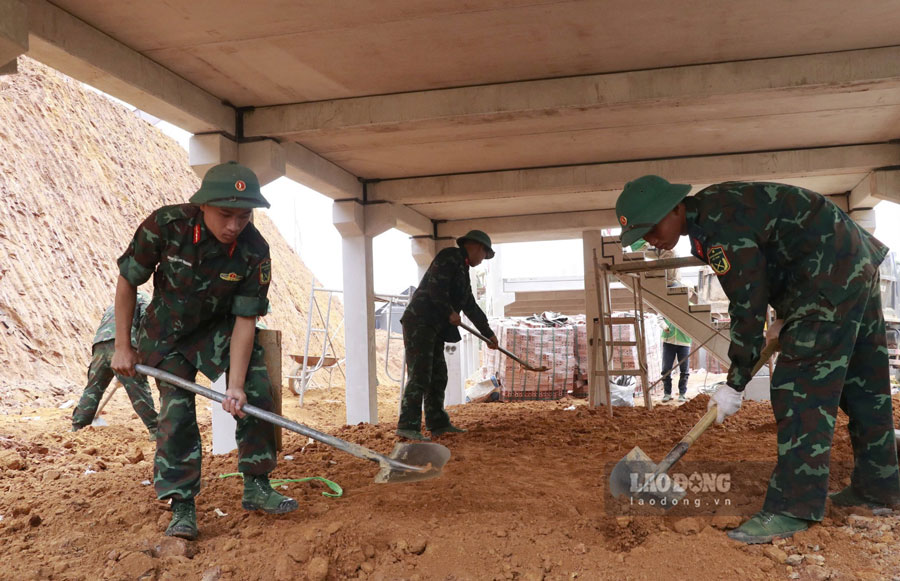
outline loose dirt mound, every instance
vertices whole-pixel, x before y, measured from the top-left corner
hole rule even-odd
[[[607,469],[637,444],[657,462],[705,411],[704,395],[681,407],[615,409],[615,418],[575,401],[467,405],[451,409],[453,420],[471,432],[441,439],[454,453],[441,478],[412,484],[374,485],[375,466],[288,432],[275,478],[327,477],[344,487],[343,498],[326,498],[321,483],[289,483],[288,490],[302,505],[298,512],[276,517],[245,513],[240,507],[240,480],[217,476],[235,471],[235,456],[209,456],[208,411],[200,405],[205,446],[203,490],[197,501],[201,539],[188,544],[161,535],[171,514],[144,482],[151,477],[153,447],[124,398],[115,400],[107,417],[111,426],[67,433],[69,409],[27,409],[22,416],[0,416],[0,521],[2,578],[15,579],[509,579],[771,579],[798,574],[800,579],[884,579],[900,574],[894,535],[900,535],[900,517],[830,509],[824,523],[786,542],[749,547],[729,540],[721,529],[734,526],[742,519],[732,516],[643,516],[618,513],[605,503]],[[709,429],[684,460],[772,464],[775,448],[775,427],[767,404],[749,402],[726,426]],[[395,443],[396,392],[386,388],[380,393],[383,424],[335,428],[336,435],[388,454]],[[304,420],[322,428],[342,422],[341,389],[311,391],[305,412],[286,406],[288,415],[312,414]],[[840,416],[835,440],[831,489],[836,489],[848,482],[850,453],[845,416]],[[735,501],[751,513],[760,507],[769,473],[756,470]]]
[[[65,395],[79,391],[90,357],[91,341],[104,309],[112,303],[117,273],[116,261],[142,219],[160,205],[183,202],[200,185],[183,148],[124,107],[27,58],[19,58],[19,74],[0,78],[0,138],[5,150],[0,159],[0,368],[0,395],[6,408],[43,399],[59,403]],[[273,282],[269,297],[274,311],[263,320],[270,328],[283,330],[284,354],[303,352],[312,274],[289,247],[265,213],[256,212],[256,224],[270,244],[273,261]],[[343,335],[339,330],[342,309],[339,303],[332,319],[336,348],[343,357]],[[29,386],[27,397],[11,387]]]

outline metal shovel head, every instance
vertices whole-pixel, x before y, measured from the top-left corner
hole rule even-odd
[[[380,462],[380,469],[375,478],[375,483],[386,483],[409,482],[431,479],[440,476],[443,467],[451,456],[450,450],[441,444],[433,443],[397,443],[388,458]],[[415,469],[409,469],[393,464],[388,460],[393,460]]]
[[[664,507],[671,507],[685,496],[686,491],[674,483],[664,474],[654,476],[658,466],[651,458],[638,447],[635,447],[621,460],[614,467],[610,474],[609,481],[609,491],[614,498],[624,497],[629,500],[650,503]]]

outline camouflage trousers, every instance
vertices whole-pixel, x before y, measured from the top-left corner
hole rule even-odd
[[[200,434],[196,419],[195,394],[168,383],[157,380],[160,396],[160,405],[157,447],[154,463],[154,485],[158,498],[191,499],[200,491],[202,450]],[[237,419],[236,436],[238,447],[238,470],[243,473],[256,475],[267,474],[275,468],[276,462],[275,430],[273,425],[250,416]],[[257,343],[253,349],[244,387],[249,404],[267,411],[274,411],[272,388],[264,361],[263,349]],[[195,381],[197,370],[180,352],[171,352],[156,366],[162,370],[167,371],[190,381]]]
[[[122,383],[135,411],[151,433],[155,432],[157,427],[157,414],[146,376],[138,375],[131,377],[120,376],[114,373],[110,365],[114,351],[114,339],[94,344],[92,358],[88,373],[88,382],[73,413],[72,424],[76,427],[83,427],[92,423],[104,393],[114,377]]]
[[[878,276],[855,297],[835,308],[824,299],[804,306],[787,315],[781,335],[782,351],[772,378],[771,399],[777,426],[778,458],[768,488],[763,510],[814,521],[822,520],[828,491],[830,455],[838,406],[850,417],[848,426],[854,457],[851,486],[870,500],[892,503],[900,501],[900,477],[894,432],[887,347]]]
[[[425,423],[429,431],[445,427],[450,424],[450,419],[444,408],[444,396],[448,379],[447,365],[444,356],[444,341],[437,334],[437,330],[427,325],[403,322],[403,332],[408,378],[403,394],[398,425],[398,429],[407,429],[420,430],[423,402],[425,411]]]

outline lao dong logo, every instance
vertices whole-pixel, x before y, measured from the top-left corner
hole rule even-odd
[[[694,471],[689,475],[683,473],[665,474],[654,475],[652,472],[644,474],[630,473],[630,488],[632,493],[645,492],[656,492],[660,493],[677,492],[689,492],[693,494],[710,493],[728,493],[731,488],[731,477],[730,473],[698,472]]]

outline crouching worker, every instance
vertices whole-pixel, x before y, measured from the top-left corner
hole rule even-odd
[[[728,297],[731,322],[730,367],[726,384],[713,395],[709,404],[718,408],[717,423],[740,410],[744,389],[765,342],[763,332],[768,304],[784,322],[779,334],[782,352],[771,379],[771,401],[777,427],[777,462],[770,480],[763,510],[728,535],[745,543],[762,543],[806,529],[810,522],[822,521],[828,494],[830,454],[838,408],[845,410],[854,457],[850,486],[830,496],[834,504],[878,506],[900,503],[900,479],[894,435],[887,348],[878,267],[889,250],[822,195],[799,187],[776,183],[732,182],[712,185],[689,198],[690,184],[673,184],[652,174],[627,183],[615,206],[625,247],[641,237],[659,248],[672,249],[681,235],[689,235],[692,253],[711,266]]]
[[[92,423],[98,410],[101,399],[114,376],[122,383],[135,411],[148,429],[151,439],[156,439],[157,415],[146,376],[138,374],[128,377],[115,374],[112,369],[111,364],[113,358],[116,328],[114,312],[116,307],[112,305],[106,309],[93,339],[92,358],[88,371],[88,382],[73,413],[72,422],[72,431],[76,431]],[[137,337],[141,321],[149,301],[149,296],[142,291],[138,291],[136,299],[136,304],[130,330],[132,346],[136,346]]]
[[[408,380],[403,393],[397,435],[410,440],[429,440],[421,432],[422,407],[424,402],[426,426],[433,436],[467,431],[451,424],[449,416],[444,409],[444,396],[448,379],[444,348],[444,342],[459,342],[461,338],[458,327],[461,321],[459,311],[463,311],[482,334],[492,342],[488,346],[495,350],[498,346],[497,338],[488,324],[487,318],[475,301],[471,288],[469,269],[494,256],[490,238],[482,231],[474,230],[457,240],[458,248],[447,248],[439,252],[432,262],[412,296],[401,319],[408,372]]]
[[[154,211],[138,228],[125,253],[118,259],[119,273],[116,294],[116,332],[113,370],[124,375],[133,375],[135,364],[141,362],[194,382],[198,370],[212,380],[227,371],[227,386],[222,408],[237,417],[238,469],[244,476],[243,508],[278,514],[298,509],[297,502],[272,490],[268,476],[277,464],[274,426],[239,411],[245,403],[273,412],[274,406],[262,348],[255,338],[255,320],[267,312],[271,267],[268,244],[250,221],[253,208],[270,206],[261,194],[257,177],[250,169],[231,162],[210,168],[189,204],[166,206]],[[190,539],[198,537],[194,497],[199,493],[202,451],[193,393],[157,380],[160,396],[157,448],[154,464],[154,483],[158,499],[172,499],[173,518],[165,534]],[[128,328],[135,305],[135,289],[153,275],[155,290],[140,331],[137,350],[131,347]]]

